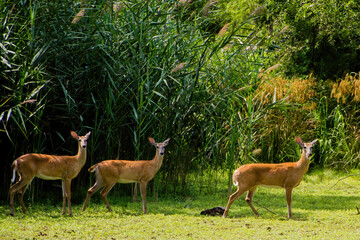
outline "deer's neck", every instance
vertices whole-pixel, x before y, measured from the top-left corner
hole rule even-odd
[[[300,159],[297,163],[297,167],[305,173],[308,170],[310,162],[310,159],[306,158],[306,156],[305,151],[303,151]]]
[[[86,148],[82,148],[79,143],[78,151],[77,155],[75,157],[77,162],[82,166],[85,164],[86,160]]]
[[[151,161],[153,161],[156,172],[159,170],[162,164],[163,160],[163,155],[160,155],[158,151],[158,149],[156,153],[156,154],[153,160]]]

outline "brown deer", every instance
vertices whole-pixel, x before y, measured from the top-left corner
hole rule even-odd
[[[313,145],[318,141],[317,139],[309,143],[303,143],[300,137],[296,137],[296,143],[300,145],[303,149],[301,157],[298,162],[289,162],[277,164],[257,163],[244,165],[235,170],[233,177],[233,182],[236,187],[237,185],[237,191],[230,196],[224,212],[223,217],[227,217],[231,204],[244,193],[247,192],[245,200],[257,217],[259,214],[252,204],[252,198],[258,185],[269,186],[276,186],[285,188],[288,211],[288,218],[292,218],[292,211],[291,207],[292,197],[292,190],[300,184],[303,176],[308,171]]]
[[[86,151],[87,141],[91,132],[89,132],[84,136],[79,136],[73,130],[70,135],[78,141],[78,153],[74,156],[60,156],[32,153],[23,155],[16,159],[11,166],[13,173],[12,183],[14,183],[16,178],[16,172],[19,176],[19,180],[14,184],[10,186],[10,215],[14,216],[14,196],[17,192],[23,213],[26,213],[25,207],[23,201],[23,195],[27,187],[35,177],[47,180],[56,180],[61,179],[62,183],[63,201],[62,215],[66,213],[66,199],[68,202],[68,211],[70,216],[72,215],[71,204],[71,182],[79,173],[86,161]]]
[[[151,160],[127,161],[129,160],[106,160],[94,165],[87,170],[90,172],[95,172],[96,176],[96,183],[87,191],[87,195],[83,206],[82,211],[85,211],[87,205],[89,200],[94,193],[101,188],[102,188],[100,193],[110,213],[112,210],[106,196],[116,183],[140,183],[140,189],[143,206],[143,212],[146,213],[146,187],[148,182],[153,179],[155,175],[162,165],[165,148],[169,144],[170,138],[161,143],[156,143],[154,139],[150,137],[149,140],[150,144],[156,147],[156,152],[155,157]]]

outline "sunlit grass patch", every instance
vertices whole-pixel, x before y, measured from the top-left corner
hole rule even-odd
[[[302,182],[293,192],[293,209],[294,219],[288,219],[285,195],[284,189],[259,187],[254,197],[254,206],[258,209],[260,216],[256,217],[244,200],[245,196],[234,202],[230,210],[228,218],[215,217],[200,215],[202,210],[218,206],[225,206],[227,202],[225,191],[220,191],[215,194],[204,194],[199,196],[177,197],[162,196],[156,203],[150,196],[148,200],[148,214],[142,214],[141,201],[131,202],[129,197],[117,197],[113,195],[108,198],[114,211],[109,213],[102,201],[91,201],[85,212],[81,212],[81,204],[74,204],[73,209],[74,216],[61,215],[61,203],[54,206],[45,206],[35,203],[30,206],[26,203],[29,212],[25,216],[20,212],[20,208],[16,202],[15,217],[10,217],[8,203],[3,203],[0,207],[0,239],[235,239],[337,239],[357,239],[360,234],[360,220],[356,207],[360,207],[360,196],[359,192],[360,178],[355,170],[348,174],[339,174],[328,170],[307,174]],[[344,178],[350,174],[354,176]]]

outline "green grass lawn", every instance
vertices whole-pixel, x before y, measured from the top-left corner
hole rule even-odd
[[[147,203],[149,214],[142,214],[141,202],[127,202],[128,199],[117,199],[114,194],[110,196],[109,200],[114,211],[110,214],[102,202],[92,201],[85,213],[81,213],[81,205],[73,205],[73,217],[61,216],[61,198],[57,206],[49,206],[31,205],[26,201],[27,214],[23,215],[16,200],[15,217],[9,217],[9,204],[0,205],[0,239],[247,239],[360,239],[360,217],[357,210],[360,205],[360,176],[349,177],[337,183],[337,181],[348,175],[342,174],[337,174],[331,171],[306,174],[302,183],[293,192],[293,211],[294,219],[290,220],[286,218],[287,210],[284,190],[280,188],[271,188],[259,187],[254,197],[255,205],[261,217],[255,217],[249,207],[244,201],[244,196],[234,203],[230,210],[228,218],[205,216],[199,215],[202,210],[218,206],[225,206],[227,202],[225,185],[213,194],[204,195],[194,198],[183,198],[179,200],[165,199],[160,196],[159,201],[155,203],[150,196]]]

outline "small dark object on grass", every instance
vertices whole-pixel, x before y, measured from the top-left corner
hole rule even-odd
[[[201,215],[210,215],[212,216],[221,215],[219,216],[223,215],[223,214],[225,210],[225,208],[223,207],[213,207],[215,208],[208,209],[201,212]]]

